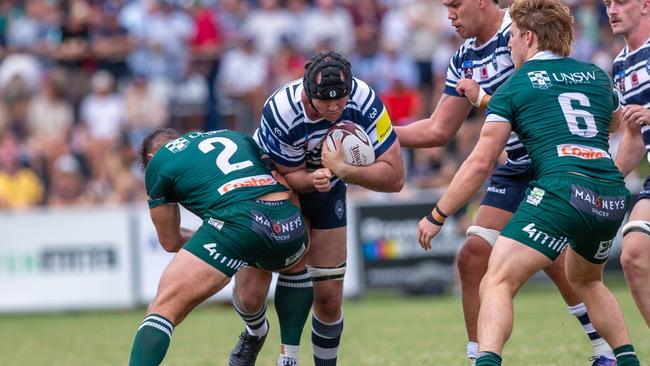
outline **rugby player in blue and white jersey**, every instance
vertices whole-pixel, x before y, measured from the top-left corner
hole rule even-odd
[[[619,96],[622,106],[622,121],[626,127],[616,158],[616,164],[624,175],[628,174],[646,154],[650,162],[650,0],[604,0],[613,33],[624,37],[626,45],[615,59],[613,65],[614,83],[619,92]],[[627,281],[637,305],[648,326],[650,326],[650,175],[646,180],[631,213],[629,221],[623,228],[623,240],[621,260]]]
[[[352,183],[375,191],[396,192],[401,190],[405,179],[401,151],[387,111],[377,94],[363,81],[352,77],[350,63],[337,52],[317,53],[306,65],[304,78],[290,82],[273,93],[265,103],[261,124],[253,137],[268,155],[293,191],[297,193],[302,211],[310,228],[310,246],[306,260],[308,275],[299,273],[279,276],[275,300],[281,327],[282,349],[278,365],[296,365],[300,335],[311,306],[312,293],[310,286],[313,280],[312,340],[315,366],[331,366],[336,364],[340,339],[343,328],[342,300],[343,280],[346,268],[346,183]],[[342,148],[330,152],[323,143],[329,127],[339,121],[352,121],[369,135],[377,161],[367,166],[353,166],[344,162]],[[243,269],[239,274],[242,286],[236,286],[235,303],[249,303],[247,312],[254,312],[263,305],[265,299],[258,294],[264,294],[271,277],[262,272]]]
[[[442,0],[448,11],[448,17],[456,31],[465,41],[450,61],[444,92],[431,116],[404,127],[396,127],[396,132],[402,147],[426,147],[443,146],[452,139],[473,107],[485,108],[490,96],[515,70],[508,45],[511,20],[509,14],[500,9],[496,2],[491,0]],[[527,152],[513,131],[505,148],[508,158],[507,163],[498,167],[490,178],[487,190],[479,208],[475,223],[467,231],[468,237],[458,254],[457,260],[461,283],[463,309],[468,338],[467,355],[473,365],[478,352],[477,337],[477,322],[479,310],[479,285],[486,271],[491,250],[499,234],[523,200],[530,181],[534,178],[530,160]],[[544,270],[555,283],[568,306],[569,312],[578,318],[590,340],[594,355],[593,365],[605,366],[614,364],[614,356],[608,344],[592,327],[586,308],[567,281],[564,269],[564,254]],[[445,220],[444,213],[437,218]]]

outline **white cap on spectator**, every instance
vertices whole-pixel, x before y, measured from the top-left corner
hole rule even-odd
[[[56,159],[54,165],[55,169],[61,172],[70,174],[80,172],[81,166],[77,158],[70,154],[66,154]]]
[[[91,79],[91,83],[93,91],[108,90],[113,86],[114,79],[112,75],[108,72],[104,70],[101,70],[94,73]]]

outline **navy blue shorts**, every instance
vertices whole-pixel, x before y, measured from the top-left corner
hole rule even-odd
[[[648,176],[644,182],[643,188],[641,190],[638,196],[637,201],[643,199],[650,199],[650,176]]]
[[[526,191],[530,183],[533,179],[533,168],[529,165],[522,167],[510,164],[505,164],[497,167],[489,180],[485,195],[480,204],[505,210],[514,213],[524,199]]]
[[[301,210],[305,218],[309,220],[313,229],[331,229],[346,226],[346,195],[347,187],[345,183],[339,180],[331,189],[329,192],[314,192],[299,195]]]

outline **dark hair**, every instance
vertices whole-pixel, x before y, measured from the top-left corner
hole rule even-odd
[[[340,54],[332,50],[327,52],[320,52],[315,55],[306,63],[303,81],[304,88],[309,101],[313,99],[326,100],[338,99],[350,94],[352,83],[351,63]],[[318,79],[320,74],[320,80]]]
[[[171,140],[178,138],[181,135],[178,131],[172,128],[160,128],[153,131],[148,135],[144,138],[138,150],[138,155],[139,155],[142,168],[145,169],[150,159],[148,155],[152,153],[155,154],[160,148],[164,144]]]

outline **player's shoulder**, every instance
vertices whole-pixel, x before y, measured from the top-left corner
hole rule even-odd
[[[348,103],[346,107],[360,111],[362,113],[366,113],[372,104],[379,102],[379,97],[373,89],[369,84],[362,80],[357,78],[353,78],[352,82],[352,86],[350,94]]]
[[[302,105],[301,95],[303,88],[302,83],[302,79],[297,79],[287,83],[275,91],[266,101],[264,106],[263,117],[266,122],[273,124],[280,124],[289,129],[299,115],[304,115],[304,109]]]

